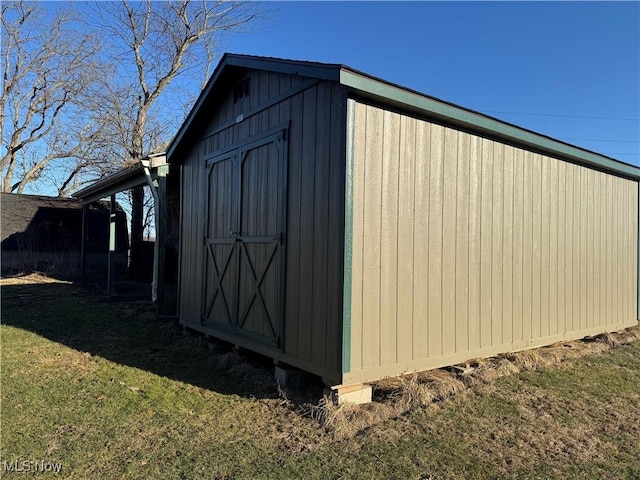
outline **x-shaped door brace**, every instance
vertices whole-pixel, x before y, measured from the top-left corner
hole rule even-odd
[[[230,260],[234,250],[234,243],[230,243],[230,248],[223,266],[222,273],[220,273],[215,257],[213,249],[214,245],[220,245],[213,243],[208,243],[208,252],[214,267],[214,272],[217,283],[217,287],[207,308],[205,318],[209,318],[218,293],[220,292],[228,319],[231,326],[233,322],[228,304],[222,285],[222,280],[227,270],[230,263]]]
[[[238,327],[241,328],[246,321],[249,312],[256,298],[256,296],[259,297],[262,308],[274,338],[277,336],[265,301],[260,288],[266,274],[278,247],[278,242],[274,242],[273,246],[269,255],[266,263],[258,279],[254,267],[252,263],[245,243],[241,242],[252,279],[254,289],[253,294],[243,313],[239,318],[239,322]]]

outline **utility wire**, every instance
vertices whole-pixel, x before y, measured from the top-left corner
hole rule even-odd
[[[559,138],[564,140],[581,141],[603,142],[610,142],[631,143],[640,143],[640,141],[634,140],[623,140],[601,139],[591,139],[573,138],[559,137]]]
[[[579,118],[587,119],[610,120],[631,121],[640,122],[640,118],[632,118],[610,117],[587,116],[556,114],[532,113],[516,112],[500,111],[496,111],[486,110],[485,113],[496,113],[503,114],[524,115],[539,116],[554,117]]]

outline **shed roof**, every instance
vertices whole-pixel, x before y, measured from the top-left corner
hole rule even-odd
[[[633,179],[640,180],[640,168],[603,155],[506,122],[484,114],[369,75],[344,65],[234,54],[227,53],[222,58],[189,114],[174,138],[167,152],[167,158],[169,162],[182,150],[192,130],[204,116],[206,107],[214,101],[222,79],[228,72],[238,68],[246,68],[276,72],[338,82],[347,87],[352,95],[371,99],[389,106],[422,115],[475,132],[510,142],[567,160],[607,171]]]

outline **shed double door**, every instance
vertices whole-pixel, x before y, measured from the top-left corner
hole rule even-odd
[[[232,149],[210,155],[207,160],[207,217],[205,239],[205,257],[203,261],[205,272],[205,288],[202,320],[203,324],[281,348],[281,334],[284,298],[284,269],[285,209],[287,149],[283,130]]]

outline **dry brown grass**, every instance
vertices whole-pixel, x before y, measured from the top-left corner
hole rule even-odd
[[[350,438],[375,425],[442,401],[463,395],[470,391],[490,384],[500,378],[526,371],[534,371],[560,365],[567,360],[599,353],[640,339],[640,327],[632,327],[618,332],[606,333],[576,341],[560,342],[550,346],[499,355],[495,357],[471,360],[462,365],[460,369],[438,369],[381,380],[374,385],[374,402],[366,405],[336,405],[325,396],[317,405],[307,405],[308,412],[316,420],[323,430],[338,439]]]
[[[44,284],[42,283],[55,283],[72,284],[73,282],[66,281],[53,278],[46,275],[42,273],[30,273],[30,274],[10,276],[0,278],[0,286],[13,285]]]

